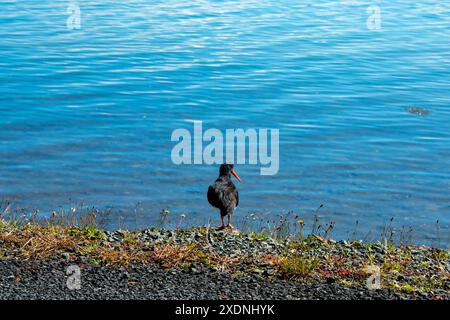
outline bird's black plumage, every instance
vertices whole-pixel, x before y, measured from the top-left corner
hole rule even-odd
[[[227,215],[231,216],[239,203],[239,194],[237,189],[231,179],[231,174],[233,170],[233,165],[229,164],[222,164],[220,168],[219,176],[213,184],[209,186],[207,195],[208,201],[211,205],[219,209],[222,217]]]

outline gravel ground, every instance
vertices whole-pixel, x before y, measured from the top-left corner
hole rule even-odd
[[[200,228],[166,230],[154,228],[137,231],[103,231],[95,229],[60,229],[29,226],[22,228],[5,225],[0,230],[0,299],[290,299],[433,299],[450,300],[450,251],[422,246],[397,246],[378,243],[365,244],[360,241],[335,241],[311,235],[302,241],[278,240],[259,234],[249,234]],[[365,284],[372,273],[366,271],[368,266],[378,266],[381,279],[381,289],[369,290]],[[70,290],[67,283],[75,277],[66,269],[72,265],[80,266],[81,288]]]
[[[303,284],[282,280],[269,280],[250,275],[237,277],[227,273],[203,271],[193,273],[179,270],[163,270],[154,266],[108,267],[89,265],[82,266],[80,289],[68,290],[67,281],[70,276],[65,273],[70,264],[64,261],[53,260],[45,261],[0,261],[0,299],[176,299],[329,299],[404,299],[392,290],[369,290],[363,286],[345,287],[327,283]]]

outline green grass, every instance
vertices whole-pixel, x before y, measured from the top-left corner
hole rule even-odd
[[[286,276],[290,278],[305,278],[311,276],[315,270],[319,267],[319,261],[317,258],[304,256],[301,254],[294,254],[286,257],[282,260],[282,273]]]

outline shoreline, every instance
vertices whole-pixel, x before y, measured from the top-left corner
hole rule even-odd
[[[237,231],[220,231],[205,227],[172,230],[152,228],[135,231],[104,231],[92,225],[81,227],[70,227],[28,224],[21,226],[0,222],[0,299],[253,299],[450,299],[450,252],[446,250],[424,246],[397,246],[379,243],[365,244],[360,241],[337,241],[310,235],[301,240],[275,239],[256,233],[247,234]],[[66,269],[70,266],[76,266],[80,272],[81,286],[71,291],[67,286],[71,273]],[[369,288],[367,283],[377,284],[376,275],[379,275],[379,289]]]

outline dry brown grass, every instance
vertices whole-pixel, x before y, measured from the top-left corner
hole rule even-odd
[[[168,243],[160,245],[150,250],[145,249],[145,244],[137,239],[134,233],[128,232],[124,233],[123,243],[113,243],[106,241],[103,232],[93,227],[75,228],[74,227],[29,225],[22,227],[18,227],[2,224],[0,228],[0,252],[6,256],[34,260],[47,259],[62,253],[67,253],[69,259],[74,260],[86,258],[87,260],[98,264],[127,266],[138,263],[156,263],[165,268],[184,268],[193,263],[199,263],[204,266],[213,267],[219,271],[226,271],[233,270],[242,262],[243,258],[233,258],[216,254],[212,252],[203,252],[198,244],[178,245]]]
[[[263,254],[261,257],[265,262],[273,266],[280,267],[282,266],[283,260],[280,256],[278,256],[267,254]]]
[[[209,259],[208,264],[215,267],[218,271],[224,272],[229,271],[235,271],[240,264],[245,260],[243,257],[238,257],[234,258],[226,256],[216,255],[212,255],[208,256]]]
[[[155,249],[156,250],[148,257],[153,261],[159,264],[165,268],[185,267],[193,263],[198,263],[208,267],[212,267],[218,271],[222,271],[222,272],[235,270],[238,265],[243,261],[243,258],[237,258],[219,255],[212,252],[207,253],[199,249],[197,244],[178,246],[171,244],[167,244]]]
[[[150,259],[157,263],[166,268],[172,268],[196,262],[201,259],[201,254],[197,249],[195,245],[186,245],[178,246],[171,244],[167,244],[157,248],[156,247]]]
[[[22,230],[3,230],[0,234],[0,241],[4,250],[10,250],[14,253],[26,259],[46,259],[56,252],[68,250],[68,249],[77,247],[77,242],[59,228],[34,226],[30,226]]]
[[[121,247],[117,248],[103,247],[99,247],[96,253],[101,262],[108,265],[115,265],[128,266],[132,264],[140,263],[144,263],[148,261],[147,255],[139,248],[125,248]]]

